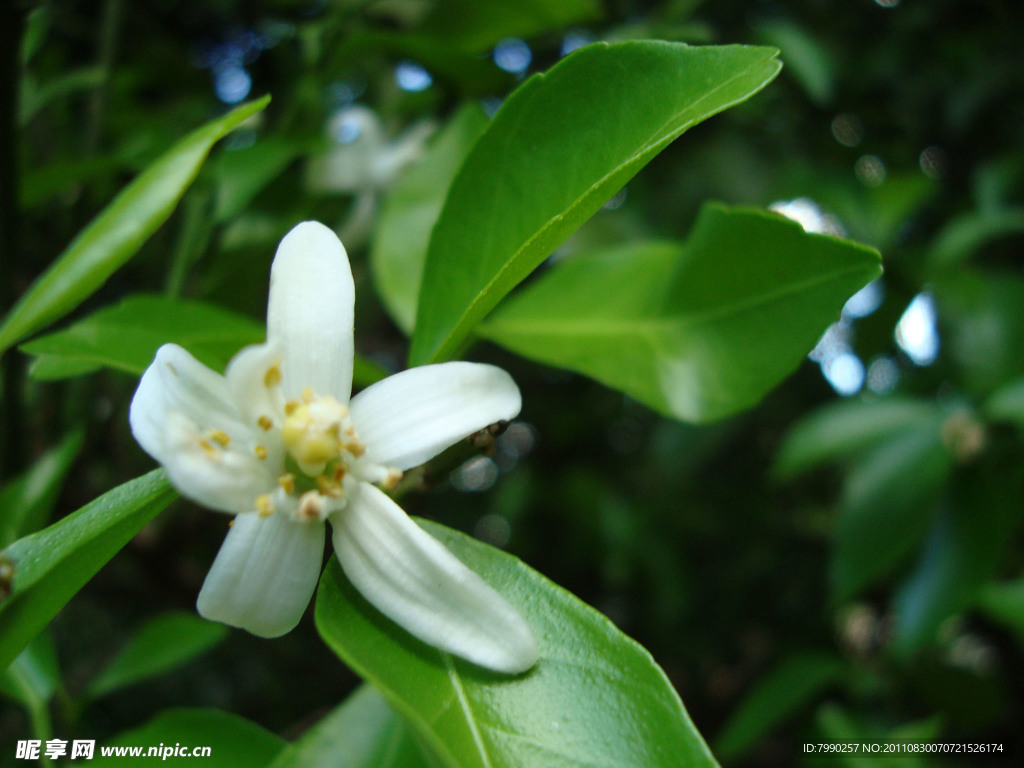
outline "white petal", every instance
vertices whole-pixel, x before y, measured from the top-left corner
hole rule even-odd
[[[132,401],[129,415],[132,433],[145,451],[165,467],[171,481],[183,494],[205,506],[228,512],[238,512],[252,509],[255,497],[274,486],[273,468],[258,459],[253,451],[254,436],[233,403],[224,378],[207,368],[178,345],[168,344],[159,349],[154,361],[144,374]],[[222,443],[212,437],[215,432]]]
[[[516,673],[527,670],[537,661],[537,649],[529,627],[519,613],[502,597],[441,544],[415,524],[392,499],[375,487],[362,482],[345,509],[331,516],[334,547],[346,576],[370,603],[418,639],[484,667],[501,672]]]
[[[237,515],[207,576],[197,601],[198,612],[206,618],[242,628],[262,637],[278,637],[297,626],[314,591],[321,569],[325,528],[322,523],[299,523],[286,512],[280,511],[268,517],[261,517],[256,512]]]
[[[286,235],[279,245],[272,268],[268,314],[268,341],[282,350],[284,357],[282,390],[286,398],[298,398],[307,386],[318,395],[334,397],[345,403],[350,395],[353,358],[353,330],[354,286],[350,267],[345,249],[332,230],[319,223],[310,221],[299,224]]]
[[[404,470],[421,464],[456,442],[493,423],[514,418],[521,409],[521,396],[514,382],[506,372],[494,366],[467,362],[450,362],[410,369],[394,375],[372,385],[354,397],[351,403],[352,420],[359,438],[374,461]]]
[[[274,376],[279,373],[283,358],[280,349],[269,344],[248,346],[237,353],[228,365],[225,375],[229,391],[240,412],[242,418],[253,432],[258,443],[267,449],[267,466],[281,466],[284,458],[284,449],[280,430],[284,415],[283,411],[284,403],[279,384],[275,384]]]

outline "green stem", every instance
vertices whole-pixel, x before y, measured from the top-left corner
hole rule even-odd
[[[85,136],[85,151],[87,155],[92,153],[98,145],[102,134],[102,129],[110,80],[116,53],[117,40],[123,11],[123,0],[107,0],[104,4],[97,43],[97,65],[101,73],[100,85],[93,91],[89,106],[88,121]]]

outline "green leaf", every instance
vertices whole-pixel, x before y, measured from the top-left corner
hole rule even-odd
[[[845,668],[842,660],[831,654],[813,651],[805,651],[793,654],[782,661],[754,685],[728,720],[715,742],[715,754],[725,761],[734,761],[743,755],[761,739],[813,701],[824,690],[840,679]]]
[[[193,613],[179,612],[169,612],[153,618],[136,632],[121,651],[99,676],[93,681],[88,690],[90,697],[98,697],[170,670],[205,652],[223,640],[229,629],[224,625],[207,621]]]
[[[410,334],[415,323],[417,303],[430,234],[439,216],[452,180],[467,154],[487,124],[487,118],[477,105],[471,104],[460,109],[439,134],[421,160],[401,177],[391,190],[378,217],[371,255],[371,266],[375,285],[391,317],[401,329]]]
[[[1022,647],[1024,647],[1024,577],[1017,580],[986,585],[979,593],[977,597],[977,604],[980,610],[995,621],[1005,626],[1013,631]]]
[[[889,397],[871,402],[844,400],[829,404],[815,411],[795,425],[786,436],[777,453],[774,471],[779,477],[791,477],[822,464],[847,458],[876,445],[910,428],[934,421],[938,413],[935,406],[928,402],[895,396]]]
[[[977,251],[990,242],[1001,238],[1024,233],[1024,208],[1003,208],[993,211],[975,211],[959,216],[948,223],[938,234],[932,244],[930,256],[930,266],[934,269],[954,269],[963,265]]]
[[[293,140],[282,137],[268,137],[261,139],[251,146],[222,153],[216,163],[217,184],[214,211],[214,220],[219,223],[231,220],[246,208],[255,196],[287,168],[305,147]]]
[[[61,687],[61,679],[56,649],[52,639],[48,633],[42,633],[31,642],[0,676],[0,690],[9,697],[20,702],[25,708],[30,718],[35,738],[42,740],[50,738],[52,731],[48,706],[51,699]]]
[[[35,531],[48,519],[56,503],[64,480],[81,448],[83,436],[82,431],[75,431],[64,438],[62,442],[38,459],[30,469],[7,484],[0,492],[0,547],[8,545],[20,536]]]
[[[152,361],[158,348],[164,343],[173,342],[186,348],[201,361],[216,370],[223,371],[228,360],[243,346],[263,342],[266,331],[262,323],[210,304],[158,295],[135,295],[114,306],[103,309],[83,319],[66,329],[36,339],[20,346],[21,351],[37,356],[30,370],[32,377],[39,379],[67,378],[104,366],[140,376]]]
[[[611,45],[600,43],[584,47],[559,62],[545,74],[532,77],[505,101],[458,172],[430,240],[410,358],[413,366],[451,358],[480,319],[674,138],[704,119],[746,99],[769,83],[781,68],[775,49],[737,46],[695,47],[655,41],[633,41]]]
[[[44,633],[33,640],[0,677],[0,689],[7,695],[20,701],[30,709],[45,706],[60,686],[61,680],[56,649],[52,639],[48,634]]]
[[[394,711],[380,693],[370,685],[364,685],[295,742],[286,747],[269,768],[427,768],[430,764],[423,756],[411,729]]]
[[[18,117],[21,128],[28,126],[34,116],[49,103],[83,90],[90,90],[100,86],[104,82],[105,72],[101,67],[95,66],[76,69],[56,77],[43,85],[37,85],[33,79],[26,77],[22,84],[23,88],[19,104]]]
[[[218,768],[261,768],[270,764],[285,745],[284,740],[254,723],[236,715],[213,709],[181,709],[165,710],[141,727],[122,733],[103,745],[96,748],[94,760],[87,763],[92,766],[120,766],[127,762],[139,766],[159,766],[192,765],[205,762]],[[174,750],[178,745],[189,750],[199,747],[208,747],[210,751],[205,759],[191,755],[161,757],[159,751],[153,756],[146,756],[150,748]],[[131,752],[124,751],[106,756],[102,756],[102,750],[116,747],[141,749],[140,756],[130,756]]]
[[[905,560],[921,542],[935,514],[935,504],[952,466],[953,456],[944,443],[941,432],[941,423],[937,418],[934,423],[909,429],[878,447],[851,469],[847,477],[836,529],[832,568],[834,594],[837,601],[845,601],[865,587],[888,574]]]
[[[594,0],[491,0],[482,3],[475,0],[440,0],[432,5],[431,11],[418,30],[420,34],[436,37],[449,46],[468,53],[485,53],[502,39],[513,37],[527,38],[588,21],[600,16],[600,5]]]
[[[982,464],[977,464],[960,471],[953,482],[946,502],[942,505],[929,533],[919,562],[894,599],[895,629],[892,648],[898,653],[908,655],[933,642],[942,623],[966,609],[973,603],[979,590],[999,569],[1015,528],[1019,524],[1020,500],[1024,491],[1024,477]]]
[[[1011,422],[1024,430],[1024,378],[1019,378],[1004,385],[992,394],[984,406],[983,412],[991,420]]]
[[[568,258],[499,309],[480,329],[481,334],[520,354],[551,364],[576,370],[623,391],[664,414],[694,421],[713,421],[751,406],[799,365],[829,323],[837,319],[845,300],[881,272],[877,252],[847,241],[805,233],[798,224],[765,211],[708,205],[703,208],[689,239],[684,244],[650,243],[633,244],[596,254]]]
[[[138,532],[176,497],[161,469],[154,471],[119,486],[45,529],[18,540],[0,553],[0,595],[7,595],[0,602],[0,669],[6,668],[11,662],[86,582]]]
[[[170,215],[178,201],[192,182],[212,147],[218,140],[265,107],[270,100],[268,96],[229,112],[186,136],[152,164],[132,182],[87,226],[45,272],[30,287],[0,325],[0,354],[25,337],[67,314],[95,291],[142,246],[149,237]]]
[[[617,630],[608,619],[509,555],[441,525],[417,521],[516,607],[531,625],[542,655],[536,667],[517,678],[488,672],[421,643],[372,608],[350,584],[333,558],[320,581],[315,613],[318,631],[331,648],[357,672],[376,686],[450,767],[471,768],[594,766],[716,766],[714,760],[663,672],[643,648]]]
[[[820,39],[819,33],[787,20],[777,18],[757,25],[756,29],[762,42],[777,47],[781,52],[787,64],[787,69],[804,89],[809,98],[820,107],[828,105],[832,99],[835,79],[834,74],[835,64],[831,50]]]

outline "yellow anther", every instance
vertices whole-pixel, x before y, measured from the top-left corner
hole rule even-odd
[[[339,484],[322,475],[317,478],[317,483],[318,489],[322,495],[332,498],[341,498],[343,495],[343,490]]]
[[[295,515],[299,521],[323,520],[328,516],[321,497],[316,491],[307,491],[300,499]]]
[[[267,517],[275,513],[275,511],[269,495],[267,494],[262,494],[255,499],[256,508],[260,517]]]
[[[218,459],[219,455],[217,450],[207,439],[200,439],[199,444],[205,455],[210,459]]]
[[[265,431],[269,431],[273,426],[273,422],[267,415],[261,415],[257,421],[257,424]]]
[[[290,494],[294,492],[295,488],[295,476],[290,473],[286,473],[278,478],[278,484],[286,493]]]
[[[345,445],[345,448],[353,457],[358,458],[362,456],[366,453],[366,446],[355,440]]]
[[[259,445],[254,446],[254,452],[259,460],[265,460],[268,455],[268,450],[265,446]]]
[[[223,447],[227,447],[230,443],[231,439],[227,433],[220,429],[216,429],[209,432],[209,438]]]
[[[346,474],[347,473],[347,469],[345,465],[339,462],[335,467],[332,474],[332,478],[336,483],[340,483]]]
[[[316,398],[313,390],[311,387],[307,387],[302,390],[301,397],[304,402],[308,404],[312,403]]]
[[[279,360],[269,368],[267,370],[264,377],[264,383],[267,388],[277,387],[281,383],[282,377],[280,369],[281,364]]]
[[[380,487],[386,490],[394,490],[403,476],[403,472],[396,468],[388,468],[385,477],[380,483]]]
[[[286,416],[290,416],[302,405],[296,400],[290,400],[285,403],[284,410]]]

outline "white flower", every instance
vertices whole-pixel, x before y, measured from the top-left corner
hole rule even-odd
[[[404,168],[421,156],[427,140],[435,129],[435,125],[428,121],[417,123],[395,139],[388,141],[379,117],[370,109],[359,104],[338,112],[327,122],[326,133],[331,144],[328,152],[311,158],[307,168],[307,184],[312,191],[322,193],[349,193],[385,189],[390,186]]]
[[[130,408],[130,427],[141,446],[164,467],[180,493],[207,507],[237,515],[201,590],[196,607],[202,615],[269,638],[283,634],[298,624],[319,577],[327,520],[332,524],[334,549],[347,577],[371,604],[419,639],[485,667],[511,673],[527,670],[538,658],[527,622],[494,590],[415,523],[377,486],[392,487],[402,474],[479,429],[519,414],[521,394],[507,373],[490,365],[454,362],[409,369],[370,386],[350,400],[353,357],[353,281],[345,249],[331,230],[316,221],[296,225],[280,243],[271,272],[267,343],[239,351],[222,376],[205,367],[178,345],[164,345],[142,378]]]

